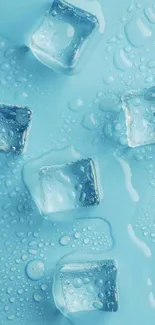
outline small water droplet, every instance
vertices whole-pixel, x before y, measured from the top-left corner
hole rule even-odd
[[[34,293],[33,297],[36,302],[40,302],[42,298],[39,294],[35,293]]]
[[[13,315],[8,315],[7,319],[11,321],[14,320],[15,316]]]
[[[88,284],[90,282],[89,278],[84,278],[83,281],[84,284]]]
[[[14,297],[10,297],[9,299],[10,303],[14,303],[15,302],[15,298]]]
[[[47,286],[46,284],[42,284],[41,286],[41,290],[44,291],[46,291],[48,287]]]
[[[10,287],[7,288],[7,292],[9,295],[12,291],[12,288]]]
[[[81,237],[81,233],[80,232],[76,232],[74,235],[75,238],[78,239]]]
[[[23,289],[18,289],[17,292],[20,296],[23,292]]]
[[[83,241],[86,246],[89,242],[89,238],[85,238]]]
[[[102,279],[97,279],[95,282],[96,286],[99,288],[103,287],[103,285],[104,283]]]
[[[100,309],[99,310],[103,308],[103,304],[101,302],[97,301],[93,303],[93,307],[96,309]]]

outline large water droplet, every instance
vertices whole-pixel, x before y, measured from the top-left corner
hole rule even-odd
[[[129,68],[132,68],[133,64],[132,63],[127,57],[127,55],[126,55],[124,50],[122,49],[118,49],[120,50],[115,51],[114,58],[114,64],[116,68],[122,71],[124,71]]]
[[[145,7],[144,12],[146,16],[150,23],[151,22],[153,24],[155,24],[155,10],[154,13],[152,8],[146,8]]]
[[[79,278],[75,278],[73,282],[73,284],[75,288],[79,288],[82,287],[83,283],[81,279]]]
[[[40,260],[36,260],[38,259],[34,260],[33,260],[29,262],[26,266],[26,273],[28,277],[32,280],[36,281],[41,279],[43,276],[45,271],[45,267],[44,263]]]
[[[82,123],[83,127],[89,130],[93,130],[97,128],[98,126],[98,122],[97,118],[94,113],[90,113],[86,114],[83,118]]]
[[[125,33],[128,40],[133,46],[138,47],[145,46],[145,41],[152,36],[152,32],[150,28],[149,28],[144,20],[138,17],[137,17],[128,22],[125,26]]]
[[[78,111],[83,108],[83,104],[84,106],[82,99],[78,98],[78,99],[73,100],[69,102],[69,106],[70,110],[77,112]]]
[[[61,237],[59,241],[62,246],[64,246],[68,245],[71,239],[69,236],[65,236]]]

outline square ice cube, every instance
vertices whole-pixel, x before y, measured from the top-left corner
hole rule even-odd
[[[147,89],[136,91],[130,91],[124,94],[122,98],[122,106],[125,112],[127,132],[127,138],[129,147],[133,147],[155,143],[155,86]]]
[[[91,311],[100,310],[106,312],[116,312],[118,309],[118,301],[117,278],[117,269],[116,264],[114,260],[105,260],[101,261],[95,261],[83,263],[75,263],[65,264],[61,267],[59,275],[57,275],[57,280],[60,283],[55,283],[55,300],[58,308],[65,310],[66,314],[70,313],[74,313],[86,311]],[[61,302],[59,307],[59,294],[61,297]],[[62,299],[64,305],[62,307]]]
[[[46,216],[50,215],[51,213],[74,209],[82,207],[94,206],[99,204],[99,195],[96,176],[95,165],[92,159],[85,159],[79,160],[75,162],[62,165],[54,165],[50,164],[42,166],[39,166],[38,170],[33,171],[33,168],[36,168],[37,164],[37,158],[35,162],[35,160],[25,165],[24,172],[24,179],[27,186],[33,198],[41,213]]]
[[[81,68],[92,54],[92,50],[94,49],[100,38],[100,36],[104,31],[105,24],[104,19],[101,13],[101,8],[96,0],[88,3],[88,0],[83,1],[79,0],[54,0],[54,1],[51,7],[40,26],[31,37],[30,46],[33,53],[42,63],[55,70],[70,74],[74,73]]]
[[[10,105],[0,104],[0,127],[1,125],[0,134],[0,150],[7,152],[10,152],[21,153],[24,149],[26,142],[31,119],[31,112],[28,108],[24,107],[12,106]]]

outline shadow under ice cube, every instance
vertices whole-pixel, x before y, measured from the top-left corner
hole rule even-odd
[[[75,313],[79,312],[99,310],[105,312],[116,312],[118,309],[118,301],[117,278],[117,269],[116,264],[114,260],[105,260],[101,261],[95,261],[83,263],[71,263],[62,265],[59,271],[56,275],[54,287],[54,296],[57,307],[63,312],[67,315],[71,313]]]
[[[79,160],[75,162],[62,165],[49,165],[44,167],[40,167],[36,170],[32,170],[37,167],[37,159],[25,165],[24,172],[24,180],[33,198],[41,213],[46,216],[50,215],[51,213],[74,209],[82,207],[87,207],[97,205],[99,204],[99,195],[96,176],[95,165],[92,159],[85,159]]]
[[[88,0],[83,1],[63,0],[54,0],[54,1],[51,7],[40,26],[31,37],[30,46],[31,49],[36,58],[46,65],[54,70],[70,74],[78,72],[85,64],[90,56],[92,56],[92,52],[99,40],[101,35],[104,31],[105,24],[104,19],[101,13],[101,7],[98,8],[99,4],[96,0],[94,1],[88,2]],[[96,15],[96,9],[98,9],[99,15],[99,17]],[[92,11],[95,11],[94,15]]]
[[[20,153],[24,150],[28,134],[31,118],[31,112],[28,108],[8,105],[0,104],[0,150],[7,152],[11,152]]]
[[[130,91],[124,94],[122,98],[122,106],[125,112],[128,145],[131,147],[135,147],[143,145],[151,144],[155,143],[155,86],[147,89],[136,91]]]

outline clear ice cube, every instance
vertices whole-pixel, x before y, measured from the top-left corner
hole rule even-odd
[[[51,7],[40,26],[34,33],[31,38],[30,47],[33,53],[42,63],[55,70],[69,74],[75,73],[83,67],[92,53],[102,34],[104,33],[105,23],[100,4],[95,0],[90,2],[87,0],[54,0],[54,1]]]
[[[45,216],[49,216],[53,213],[58,212],[75,209],[77,208],[98,205],[100,201],[96,175],[95,165],[92,159],[84,159],[80,160],[70,163],[62,165],[55,165],[51,163],[46,164],[46,157],[43,166],[38,159],[28,162],[25,166],[23,176],[24,174],[24,180],[33,198],[41,213]]]
[[[0,134],[0,150],[7,152],[14,152],[19,154],[20,153],[24,150],[27,138],[30,125],[31,117],[31,112],[28,108],[24,107],[12,106],[10,105],[0,104],[0,127],[1,125]]]
[[[155,143],[155,86],[147,89],[136,91],[130,91],[124,94],[122,98],[122,106],[125,112],[127,132],[127,138],[129,147],[135,147],[143,145],[151,144]]]
[[[117,277],[117,271],[116,262],[113,260],[104,260],[100,261],[96,261],[79,263],[70,263],[62,265],[56,275],[54,287],[54,298],[57,306],[63,313],[67,315],[73,313],[92,311],[99,310],[105,312],[116,312],[118,309],[118,300]]]

